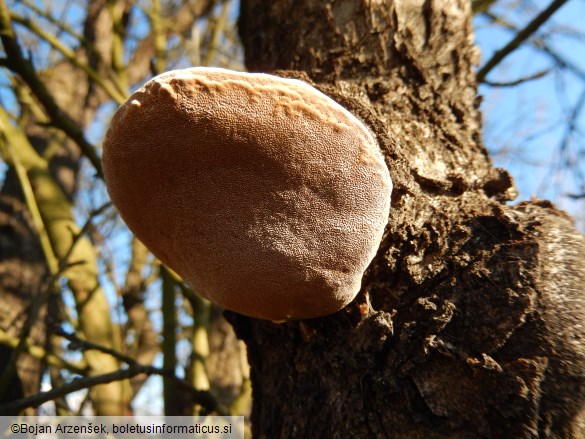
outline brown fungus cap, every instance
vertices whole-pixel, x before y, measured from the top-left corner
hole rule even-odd
[[[149,81],[123,104],[114,117],[104,143],[103,162],[106,182],[111,198],[129,227],[157,257],[183,277],[196,291],[219,305],[245,315],[276,321],[317,317],[333,313],[348,304],[359,292],[362,275],[376,252],[388,219],[392,183],[381,153],[372,135],[353,115],[329,98],[304,82],[262,74],[251,74],[211,68],[192,68],[164,73]]]

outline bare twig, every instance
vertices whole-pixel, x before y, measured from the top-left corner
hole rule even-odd
[[[143,275],[144,269],[147,265],[149,254],[147,248],[134,236],[131,245],[131,259],[128,268],[124,285],[119,291],[122,299],[123,306],[127,316],[127,321],[124,331],[133,333],[133,343],[127,346],[126,352],[138,361],[144,364],[150,364],[160,350],[157,333],[155,331],[144,303],[144,292],[149,282],[148,275]],[[145,382],[146,376],[139,376],[130,381],[135,395]]]
[[[100,384],[104,384],[129,378],[141,373],[153,373],[149,366],[135,367],[134,367],[96,376],[80,378],[76,379],[71,382],[60,387],[49,391],[43,392],[24,398],[19,399],[6,404],[0,405],[0,414],[11,413],[30,407],[37,407],[44,403],[64,396],[73,392],[95,386]]]
[[[71,343],[68,347],[69,350],[78,350],[82,351],[89,350],[96,350],[107,354],[129,365],[136,365],[138,364],[133,358],[129,357],[114,349],[94,343],[90,341],[80,338],[74,333],[67,332],[61,328],[55,329],[55,334],[61,336],[66,339]]]
[[[140,374],[167,376],[174,377],[178,383],[184,384],[182,380],[174,376],[174,372],[165,370],[151,366],[141,365],[136,364],[127,368],[105,374],[94,376],[75,379],[71,382],[55,389],[37,394],[0,405],[0,414],[16,412],[29,407],[37,407],[46,402],[59,398],[76,391],[89,388],[98,385],[128,379]],[[206,391],[199,391],[193,388],[187,383],[186,388],[197,402],[206,409],[209,413],[216,412],[222,415],[226,415],[227,411],[219,406],[217,402],[211,393]]]
[[[84,373],[84,369],[67,361],[60,357],[46,351],[43,347],[32,344],[26,341],[23,350],[35,358],[46,361],[49,365],[63,368],[75,373],[80,374]],[[19,345],[20,338],[14,337],[0,329],[0,344],[8,346],[14,349]]]
[[[567,194],[566,196],[569,198],[577,200],[584,199],[585,199],[585,191],[584,193],[576,194]]]
[[[73,28],[69,26],[61,19],[53,17],[49,12],[43,10],[30,0],[21,0],[22,4],[50,23],[56,26],[57,28],[73,37],[93,56],[101,59],[101,55],[89,41],[82,35],[76,32]]]
[[[508,55],[513,52],[516,48],[531,36],[535,32],[561,7],[568,1],[566,0],[554,0],[549,6],[532,20],[524,29],[520,30],[512,40],[505,46],[501,49],[496,51],[492,57],[477,73],[477,81],[482,82],[484,81],[488,73]]]
[[[484,12],[488,10],[497,0],[473,0],[472,3],[472,10],[473,14],[476,14]]]
[[[538,189],[541,193],[554,175],[565,167],[570,168],[571,166],[571,162],[569,158],[570,152],[569,150],[571,137],[577,128],[577,123],[585,107],[585,89],[579,97],[575,105],[568,116],[564,133],[558,148],[559,159],[555,161],[555,165],[550,167],[547,177],[543,179]]]
[[[197,390],[186,380],[176,376],[173,369],[160,368],[153,366],[142,365],[132,358],[125,355],[113,349],[79,338],[76,334],[67,332],[62,329],[59,329],[55,332],[71,342],[70,348],[85,350],[97,350],[112,356],[128,365],[128,369],[123,370],[132,370],[136,372],[131,375],[125,375],[106,381],[97,383],[93,383],[83,388],[116,380],[122,380],[128,378],[132,378],[140,374],[154,375],[158,375],[169,379],[179,387],[188,392],[193,398],[194,402],[200,405],[208,412],[217,412],[221,414],[226,414],[227,410],[219,405],[214,396],[209,392],[205,390]],[[0,414],[5,410],[5,406],[0,406]],[[79,389],[78,388],[66,393],[57,395],[62,397],[63,395]],[[41,404],[53,398],[49,398],[41,402]],[[105,374],[104,377],[113,374]],[[29,407],[32,405],[28,405],[24,407]]]
[[[112,206],[112,202],[107,202],[98,208],[92,211],[82,227],[79,232],[74,234],[71,244],[65,256],[59,261],[60,267],[62,269],[76,263],[77,261],[70,263],[69,264],[68,260],[72,253],[77,243],[83,236],[88,230],[94,218],[99,215]]]
[[[163,355],[163,367],[169,369],[174,370],[177,364],[176,351],[176,340],[177,321],[175,305],[175,283],[164,266],[161,265],[162,295],[163,333],[162,331],[163,341],[162,349]],[[166,415],[175,415],[179,414],[179,406],[178,389],[175,382],[167,378],[163,380],[163,396],[165,412]]]
[[[203,64],[205,66],[210,66],[216,54],[219,45],[220,37],[225,30],[228,14],[230,2],[224,1],[219,17],[215,23],[212,35]]]
[[[539,79],[545,76],[552,71],[551,69],[547,69],[530,75],[528,75],[513,81],[501,82],[492,81],[484,80],[483,83],[494,87],[511,87],[515,86],[534,80]]]
[[[548,45],[543,41],[539,40],[535,42],[535,46],[551,57],[559,66],[567,69],[577,76],[583,81],[585,81],[585,72],[577,65],[555,51]]]
[[[119,91],[119,89],[108,82],[95,70],[82,60],[76,52],[68,47],[36,23],[29,19],[21,17],[16,14],[12,13],[11,16],[12,21],[19,23],[44,40],[52,47],[59,52],[72,64],[83,71],[90,79],[101,87],[116,103],[121,104],[127,97]]]
[[[551,48],[542,37],[536,37],[531,40],[531,44],[537,49],[545,53],[562,68],[568,69],[582,80],[585,81],[585,72],[575,64]],[[483,14],[493,22],[501,25],[510,30],[518,32],[518,28],[510,22],[488,11]],[[484,83],[488,84],[490,83],[484,80]]]

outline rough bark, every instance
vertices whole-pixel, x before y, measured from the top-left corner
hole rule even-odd
[[[388,225],[377,256],[364,276],[361,292],[354,302],[333,316],[278,325],[229,313],[228,317],[248,348],[253,390],[252,424],[255,438],[331,437],[474,438],[582,437],[585,408],[585,239],[574,228],[569,218],[548,202],[534,201],[511,206],[505,203],[515,197],[514,183],[506,171],[494,168],[481,141],[481,122],[474,70],[480,54],[473,44],[470,9],[467,0],[383,1],[286,0],[268,3],[257,0],[242,0],[240,26],[248,69],[304,78],[345,106],[372,129],[384,153],[395,185]]]
[[[18,337],[25,322],[29,307],[33,300],[41,294],[43,285],[46,285],[46,266],[43,253],[14,172],[10,169],[7,173],[4,185],[0,193],[0,296],[2,303],[0,310],[0,329],[14,337]],[[38,391],[40,378],[40,362],[27,354],[22,354],[17,363],[18,376],[11,380],[10,387],[0,400],[0,403],[12,400]],[[33,326],[30,336],[34,343],[43,346],[45,338],[42,314],[39,323]],[[0,349],[0,376],[4,373],[13,350],[7,346]]]

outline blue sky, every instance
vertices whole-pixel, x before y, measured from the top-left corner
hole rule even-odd
[[[537,72],[552,69],[544,77],[512,87],[502,87],[480,86],[479,93],[485,97],[482,106],[484,117],[484,141],[497,165],[508,169],[514,177],[520,193],[519,200],[528,198],[534,195],[552,200],[575,216],[583,230],[585,215],[583,202],[576,202],[567,197],[567,193],[583,192],[581,177],[585,171],[584,133],[585,123],[585,111],[576,121],[579,132],[567,139],[567,122],[575,105],[585,91],[585,79],[567,69],[555,68],[554,59],[528,43],[510,55],[488,75],[488,79],[495,82],[509,82]],[[570,29],[581,31],[585,18],[585,1],[573,0],[566,4],[544,25],[538,34],[549,34],[547,41],[553,51],[585,73],[585,37],[571,34]],[[496,50],[504,46],[514,35],[513,31],[500,27],[494,27],[485,17],[479,16],[475,19],[476,41],[482,51],[482,63],[487,61]],[[531,10],[521,9],[507,15],[508,19],[519,26],[526,24],[526,14],[532,17],[549,4],[548,0],[532,2],[537,8]],[[557,170],[552,163],[570,162],[574,165],[572,172]],[[563,140],[567,140],[563,155],[559,154]],[[504,1],[500,10],[512,2]]]

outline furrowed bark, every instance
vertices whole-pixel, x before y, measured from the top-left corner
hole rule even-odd
[[[248,69],[309,80],[360,118],[373,130],[385,155],[394,184],[389,222],[377,256],[364,276],[361,294],[347,308],[329,317],[277,325],[227,313],[238,334],[247,343],[253,387],[252,423],[255,437],[377,437],[478,438],[580,437],[583,432],[585,393],[585,318],[585,242],[568,217],[549,203],[538,201],[509,205],[516,192],[508,172],[494,168],[481,140],[481,122],[474,69],[480,58],[474,43],[468,1],[381,1],[285,0],[269,4],[256,0],[242,0],[240,27]]]

